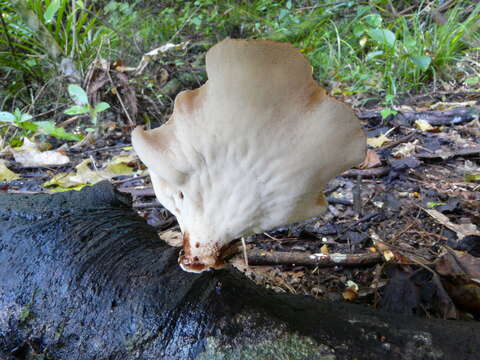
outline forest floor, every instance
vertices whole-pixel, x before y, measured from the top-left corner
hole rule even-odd
[[[478,94],[429,95],[413,101],[416,105],[402,105],[397,114],[383,120],[378,108],[356,109],[368,136],[369,150],[365,162],[358,168],[346,172],[329,183],[326,192],[329,205],[323,217],[246,238],[246,249],[239,241],[238,252],[230,262],[255,281],[275,291],[306,295],[337,301],[347,301],[366,304],[392,312],[453,319],[479,319],[480,310],[480,98]],[[93,144],[83,143],[61,147],[60,151],[42,151],[41,144],[25,143],[22,150],[5,149],[1,154],[0,174],[11,171],[11,180],[0,182],[0,191],[15,193],[54,192],[81,187],[108,178],[120,191],[131,193],[138,213],[156,228],[161,238],[173,245],[178,245],[179,229],[175,218],[156,201],[148,175],[131,148],[129,136],[124,128],[108,123],[105,134]]]

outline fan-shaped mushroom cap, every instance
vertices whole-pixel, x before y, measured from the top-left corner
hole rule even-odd
[[[359,121],[348,106],[326,95],[325,91],[312,79],[311,66],[303,55],[290,44],[263,40],[240,40],[226,39],[208,50],[206,61],[208,80],[202,87],[192,91],[184,91],[177,96],[172,117],[162,126],[148,132],[137,126],[132,135],[133,147],[149,169],[156,195],[161,203],[176,216],[183,233],[184,252],[179,261],[184,270],[196,272],[221,267],[220,254],[222,249],[234,239],[320,215],[327,206],[322,190],[330,179],[364,159],[366,140]]]

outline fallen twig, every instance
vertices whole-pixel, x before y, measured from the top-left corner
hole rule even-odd
[[[456,224],[450,221],[448,217],[436,210],[432,209],[428,209],[420,208],[423,210],[434,219],[442,225],[449,229],[453,231],[457,234],[459,241],[463,238],[468,235],[480,235],[479,231],[468,229],[464,226]]]
[[[118,191],[123,192],[129,193],[133,196],[155,196],[155,194],[153,188],[149,186],[150,187],[144,187],[140,188],[136,187],[121,187],[117,188]]]
[[[398,140],[389,142],[378,149],[384,149],[396,147],[398,145],[407,142],[412,139],[415,135],[415,132],[413,132],[409,134],[405,136],[404,136],[399,139]]]
[[[480,146],[476,146],[478,147],[465,148],[452,151],[440,151],[429,153],[425,152],[425,153],[416,154],[415,156],[419,159],[427,160],[430,159],[441,159],[445,160],[451,158],[459,156],[472,156],[480,154]]]
[[[119,149],[130,147],[132,146],[128,144],[119,144],[117,145],[109,146],[98,148],[91,149],[82,151],[82,152],[87,154],[95,152],[111,151],[115,151]]]
[[[131,127],[132,125],[132,128],[135,124],[135,122],[132,118],[127,110],[120,94],[117,87],[114,82],[111,76],[109,71],[106,72],[106,73],[111,84],[113,90],[116,90],[112,92],[114,92],[121,105],[122,109],[128,120]]]
[[[355,254],[339,254],[339,253],[324,255],[326,254],[318,253],[313,254],[304,252],[276,252],[256,250],[247,250],[249,266],[260,265],[312,265],[320,267],[349,266],[364,266],[379,263],[383,261],[381,254],[377,253]]]
[[[390,171],[390,167],[377,167],[379,168],[363,169],[364,170],[358,169],[351,169],[341,174],[341,176],[348,177],[355,177],[355,178],[360,175],[363,178],[370,178],[386,176],[389,172]]]
[[[430,125],[435,126],[441,126],[456,125],[471,121],[479,117],[479,109],[475,107],[459,107],[454,109],[441,111],[440,110],[436,110],[420,112],[401,112],[395,116],[402,118],[408,122],[413,123],[418,120],[422,120],[427,121]]]
[[[353,202],[349,200],[345,199],[338,198],[332,197],[327,197],[326,199],[329,204],[338,204],[342,205],[351,206],[353,205]]]
[[[139,203],[134,202],[133,204],[133,208],[140,209],[151,208],[155,207],[159,207],[162,205],[156,200],[152,201],[154,202],[137,202]]]
[[[459,107],[449,110],[436,110],[417,112],[399,112],[394,118],[413,124],[417,120],[425,120],[433,126],[441,126],[456,125],[469,122],[479,117],[480,111],[478,107]],[[357,117],[364,120],[371,119],[381,119],[382,117],[380,113],[376,111],[365,111],[357,113]]]
[[[138,176],[129,176],[123,179],[119,180],[112,181],[111,180],[112,184],[117,185],[127,182],[137,180],[143,179],[148,177],[150,175],[140,175]]]

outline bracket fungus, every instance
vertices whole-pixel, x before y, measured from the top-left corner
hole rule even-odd
[[[160,203],[176,216],[183,234],[183,253],[178,260],[185,271],[197,272],[222,267],[222,252],[235,239],[321,215],[328,205],[322,191],[329,180],[365,159],[366,140],[360,123],[349,106],[332,98],[313,80],[311,66],[305,57],[290,44],[264,40],[241,40],[227,39],[210,48],[206,57],[207,82],[198,89],[183,91],[176,97],[173,114],[165,124],[158,128],[146,131],[139,127],[132,132],[132,144],[139,157],[149,169],[155,193]]]

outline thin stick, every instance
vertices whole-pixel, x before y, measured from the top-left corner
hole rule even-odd
[[[172,36],[167,42],[168,43],[172,42],[175,37],[179,34],[188,23],[190,20],[196,13],[198,11],[202,8],[202,4],[200,5],[199,5],[185,21],[181,26]]]
[[[303,252],[277,252],[254,250],[248,250],[248,261],[250,265],[314,265],[318,267],[353,266],[365,266],[383,262],[382,254],[377,253],[355,254],[331,254],[327,255],[321,254],[314,254]]]
[[[110,82],[114,89],[116,90],[115,93],[128,120],[131,126],[134,126],[134,123],[129,114],[120,95],[118,90],[117,89],[109,72],[108,70],[107,72],[106,72]]]
[[[246,245],[244,237],[241,238],[241,239],[243,250],[243,254],[246,268],[248,269],[249,268],[249,264],[247,252]]]
[[[359,216],[362,216],[362,207],[361,190],[362,178],[361,174],[358,174],[357,177],[356,182],[353,189],[353,209],[355,213]]]

